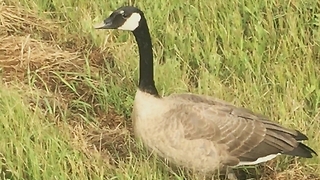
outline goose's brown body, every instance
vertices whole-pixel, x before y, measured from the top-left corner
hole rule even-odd
[[[279,153],[311,157],[311,149],[298,142],[298,140],[303,140],[308,139],[304,135],[297,131],[288,129],[268,120],[266,117],[254,113],[244,108],[238,108],[228,103],[221,100],[199,95],[189,94],[174,94],[170,96],[162,98],[158,98],[142,91],[138,90],[135,98],[133,114],[134,130],[137,137],[151,150],[163,157],[177,164],[199,171],[210,172],[228,166],[233,166],[251,164],[255,164],[269,160]],[[268,156],[273,155],[266,159],[258,160],[259,158]]]

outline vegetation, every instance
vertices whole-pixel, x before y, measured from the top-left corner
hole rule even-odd
[[[0,74],[2,78],[0,92],[0,179],[20,180],[29,179],[180,179],[193,177],[186,170],[169,168],[165,163],[149,155],[140,147],[136,145],[132,137],[130,114],[138,78],[138,60],[137,47],[133,37],[129,32],[93,30],[92,25],[108,16],[110,12],[123,5],[137,5],[145,12],[153,39],[155,59],[156,84],[161,94],[166,95],[175,92],[190,92],[215,96],[264,114],[285,126],[297,129],[309,136],[308,145],[320,153],[320,60],[320,30],[320,3],[316,1],[258,1],[246,0],[239,1],[179,0],[149,0],[134,2],[100,0],[96,1],[76,0],[0,0]],[[263,165],[247,174],[263,179],[320,179],[320,159],[316,157],[312,159],[301,159],[289,157],[280,157]]]

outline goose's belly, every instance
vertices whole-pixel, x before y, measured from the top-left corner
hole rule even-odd
[[[217,170],[221,164],[219,154],[221,154],[215,147],[214,143],[209,141],[200,139],[194,140],[188,140],[183,137],[183,131],[179,131],[179,129],[173,128],[160,123],[147,123],[143,121],[137,117],[134,121],[134,126],[135,136],[151,151],[177,165],[183,166],[190,169],[207,173]],[[151,118],[148,122],[153,122]]]

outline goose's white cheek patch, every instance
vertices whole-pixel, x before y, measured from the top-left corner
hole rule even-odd
[[[139,25],[139,23],[141,19],[141,17],[139,13],[133,13],[125,22],[122,26],[121,26],[117,28],[121,30],[125,30],[134,31]]]

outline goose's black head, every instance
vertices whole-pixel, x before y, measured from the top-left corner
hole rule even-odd
[[[143,12],[137,8],[136,7],[128,6],[123,6],[125,7],[121,7],[116,10],[107,18],[101,23],[96,25],[95,26],[96,29],[116,29],[133,31],[138,28],[141,22],[144,18]]]

